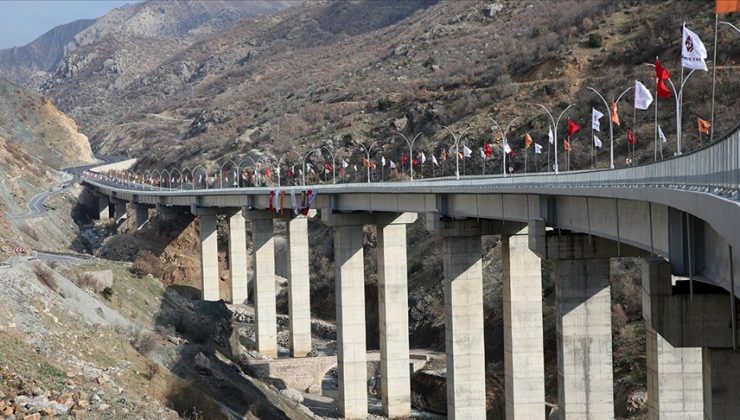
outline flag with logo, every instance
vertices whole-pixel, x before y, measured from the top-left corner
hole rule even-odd
[[[699,133],[704,134],[709,134],[709,130],[711,126],[711,124],[707,121],[700,118],[697,118],[698,128]]]
[[[651,104],[653,100],[653,98],[650,92],[645,85],[640,82],[636,80],[635,85],[634,108],[642,110],[647,110]]]
[[[596,131],[600,131],[600,120],[604,115],[604,114],[594,108],[592,108],[592,129]]]
[[[535,153],[537,154],[541,154],[543,146],[537,143],[534,144],[535,148]]]
[[[707,56],[707,51],[704,45],[698,36],[684,25],[683,30],[682,44],[681,61],[683,67],[691,69],[709,71],[705,62]]]

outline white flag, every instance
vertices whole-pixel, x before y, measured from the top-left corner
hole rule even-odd
[[[666,137],[662,130],[660,126],[658,124],[658,135],[662,143],[668,142],[667,141]]]
[[[552,128],[553,127],[549,126],[549,131],[548,135],[549,141],[550,144],[554,144],[554,138]]]
[[[391,160],[389,166],[390,164],[390,169],[396,169],[396,167],[395,163]]]
[[[384,156],[382,156],[381,159],[381,163],[382,167],[385,167],[386,165],[386,161]]]
[[[600,131],[600,118],[604,116],[605,115],[594,108],[592,108],[592,129],[598,131]]]
[[[343,159],[342,162],[342,168],[347,168],[349,165],[347,161]]]
[[[652,102],[653,98],[650,92],[645,85],[640,82],[636,80],[635,83],[635,87],[634,108],[642,110],[647,110]]]
[[[535,144],[535,153],[537,154],[541,154],[542,152],[542,146],[540,144],[536,143]]]
[[[603,144],[601,140],[596,136],[594,136],[594,146],[599,149],[602,148]]]
[[[354,166],[353,164],[353,168],[356,173],[358,170],[356,163]]]
[[[509,142],[504,142],[503,147],[503,149],[504,153],[508,154],[512,151],[508,143]]]
[[[483,159],[485,159],[485,153],[483,148],[481,147],[480,149],[479,147],[480,157]]]
[[[426,157],[423,151],[422,153],[421,151],[420,155],[420,159],[422,166],[426,161]]]
[[[465,145],[463,146],[464,156],[465,157],[471,157],[472,151],[472,150]]]
[[[438,162],[436,158],[433,153],[431,154],[432,162],[433,164],[437,166],[439,166]]]
[[[682,66],[686,68],[708,71],[705,61],[707,57],[707,50],[697,35],[684,26],[683,28],[682,47],[681,58]]]

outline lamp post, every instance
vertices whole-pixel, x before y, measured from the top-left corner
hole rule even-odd
[[[459,141],[463,138],[464,134],[470,127],[465,128],[460,134],[456,136],[454,132],[447,126],[443,126],[452,136],[454,140],[455,151],[456,167],[456,179],[458,180],[460,179],[459,164]]]
[[[410,175],[410,177],[412,181],[414,180],[413,159],[413,146],[418,137],[422,134],[421,132],[416,135],[413,139],[409,141],[409,140],[406,136],[399,132],[397,134],[401,136],[406,142],[408,146],[409,150]]]
[[[586,87],[590,90],[597,94],[604,104],[606,108],[607,114],[609,117],[610,139],[610,169],[614,169],[614,150],[613,146],[614,142],[613,135],[613,124],[610,113],[610,109],[609,105],[602,95],[598,91],[592,87]],[[618,97],[615,102],[615,104],[618,104],[621,98],[630,90],[634,88],[634,85],[624,90]],[[557,131],[554,137],[557,138]],[[557,160],[557,153],[556,158]]]
[[[542,108],[548,115],[553,125],[554,129],[554,151],[555,157],[554,168],[555,174],[559,174],[558,157],[558,149],[557,144],[558,146],[557,135],[557,127],[561,118],[565,114],[567,110],[573,106],[572,104],[568,105],[560,114],[556,121],[550,112],[544,105],[538,103],[534,105],[536,105]]]
[[[500,126],[493,118],[489,116],[489,118],[502,133],[502,153],[503,157],[502,172],[503,176],[506,176],[506,154],[504,145],[508,144],[506,137],[506,133],[508,133],[511,126],[519,117],[515,117],[507,126],[506,131],[502,130]],[[493,126],[492,129],[493,131]],[[526,172],[526,167],[525,170]]]
[[[335,152],[333,146],[331,147],[333,148],[329,148],[328,145],[324,145],[323,147],[322,145],[322,149],[327,151],[330,155],[332,159],[332,168],[333,184],[336,184],[336,165]]]
[[[303,155],[295,151],[293,152],[298,155],[302,162],[302,183],[304,187],[306,184],[306,161],[311,154],[317,150],[318,149],[313,149],[308,151]]]
[[[370,174],[370,169],[371,165],[370,158],[370,154],[372,150],[376,145],[378,142],[377,140],[374,142],[368,147],[364,144],[356,141],[354,141],[354,143],[363,148],[366,155],[366,165],[365,165],[367,169],[367,183],[371,183]]]

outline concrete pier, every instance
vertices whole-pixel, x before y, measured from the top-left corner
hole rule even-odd
[[[287,221],[288,261],[288,287],[291,353],[292,357],[304,357],[312,350],[311,333],[309,255],[308,232],[308,219],[304,217],[299,217]]]
[[[124,219],[127,215],[126,210],[126,203],[124,202],[116,202],[114,205],[114,219],[117,223]]]
[[[252,225],[254,281],[255,281],[254,296],[257,350],[264,355],[275,358],[277,357],[277,323],[275,277],[275,256],[273,234],[273,219],[271,215],[262,215],[250,212],[249,215]]]
[[[486,418],[484,340],[483,323],[482,261],[481,236],[477,234],[472,236],[443,236],[444,285],[445,291],[445,328],[447,363],[447,414],[449,419],[482,419]]]
[[[241,211],[237,211],[228,217],[229,235],[229,265],[231,285],[231,302],[234,304],[242,304],[246,302],[248,297],[247,262],[246,241],[246,223]]]
[[[200,229],[199,233],[201,248],[201,287],[203,300],[210,301],[220,301],[218,256],[217,241],[217,216],[214,214],[198,214]]]
[[[365,419],[368,413],[367,392],[366,338],[365,313],[363,233],[363,225],[344,225],[335,227],[334,240],[335,262],[335,280],[337,319],[337,335],[338,391],[338,400],[340,411],[346,419]]]
[[[546,414],[545,399],[542,294],[541,262],[539,257],[529,249],[527,229],[518,234],[502,238],[504,331],[505,397],[506,419],[545,419]]]
[[[676,348],[652,328],[650,321],[645,321],[646,337],[648,409],[648,419],[704,419],[702,372],[702,348]],[[667,297],[672,295],[672,280],[670,263],[661,258],[643,258],[641,266],[643,293],[649,295],[643,298],[644,303],[643,308],[645,319],[651,319],[650,308],[650,295]]]
[[[610,278],[610,261],[607,257],[600,259],[585,259],[555,260],[554,265],[556,275],[558,364],[558,398],[560,407],[561,419],[577,418],[598,420],[614,418],[612,355]]]
[[[383,405],[383,414],[390,418],[406,418],[411,416],[411,404],[409,358],[407,272],[406,226],[417,218],[415,214],[409,214],[410,217],[401,217],[397,223],[377,226],[377,245],[380,330],[381,374],[381,397]]]
[[[704,419],[736,419],[740,411],[740,385],[740,354],[730,348],[703,348],[703,378],[704,400]]]
[[[147,222],[149,218],[149,211],[147,207],[142,205],[134,205],[136,221],[136,227],[139,231]]]
[[[110,204],[108,196],[98,196],[98,208],[99,220],[106,221],[110,219],[110,211],[109,206]]]

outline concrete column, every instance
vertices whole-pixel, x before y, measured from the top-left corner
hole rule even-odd
[[[110,219],[109,200],[107,196],[99,196],[98,200],[99,220],[106,221]]]
[[[449,419],[484,419],[486,415],[484,343],[483,320],[482,266],[481,235],[473,236],[447,236],[443,238],[443,248],[445,303],[445,325],[447,372],[447,414]]]
[[[217,245],[217,216],[213,214],[198,215],[200,224],[201,262],[201,278],[202,294],[203,300],[210,301],[216,301],[220,300],[219,281],[218,252]]]
[[[310,292],[308,232],[308,219],[304,217],[299,217],[287,221],[288,257],[288,286],[289,308],[291,353],[293,357],[304,357],[312,350],[311,333]]]
[[[258,352],[273,358],[277,358],[277,324],[275,278],[275,256],[273,234],[273,220],[270,215],[264,218],[256,217],[251,218],[252,228],[254,266],[255,295],[253,299],[255,307],[256,338]]]
[[[124,202],[118,202],[114,204],[114,221],[119,222],[126,217],[126,203]]]
[[[134,205],[135,209],[136,223],[137,230],[141,230],[148,220],[149,216],[149,211],[147,207],[140,205]]]
[[[614,419],[610,284],[610,261],[607,257],[599,259],[577,259],[555,260],[554,267],[556,276],[558,367],[558,400],[561,419]]]
[[[705,348],[703,350],[703,378],[704,400],[704,419],[737,419],[740,412],[740,354],[730,348]]]
[[[337,315],[336,319],[337,330],[338,400],[340,411],[346,419],[365,419],[368,413],[367,392],[367,370],[364,280],[363,241],[363,225],[345,225],[335,227],[334,239],[335,261],[335,287]]]
[[[648,419],[674,420],[704,419],[702,364],[702,348],[675,348],[646,323],[647,382],[648,400]]]
[[[231,285],[231,302],[234,304],[244,304],[248,297],[247,264],[246,239],[246,227],[245,219],[240,210],[228,218],[229,232],[229,265]]]
[[[648,419],[703,419],[702,352],[702,348],[677,348],[673,346],[650,326],[650,313],[644,313],[646,333],[648,412]],[[643,258],[641,266],[643,291],[655,295],[671,295],[672,281],[670,264],[662,258]],[[650,308],[649,295],[644,299],[643,311],[647,312]]]
[[[527,230],[523,230],[520,234],[504,237],[502,241],[503,282],[505,391],[506,418],[510,420],[517,419],[546,419],[544,364],[541,262],[539,257],[529,249]]]
[[[379,292],[379,313],[381,372],[381,392],[384,416],[391,418],[407,418],[411,416],[409,354],[407,272],[406,224],[378,225],[377,232],[378,284]]]

